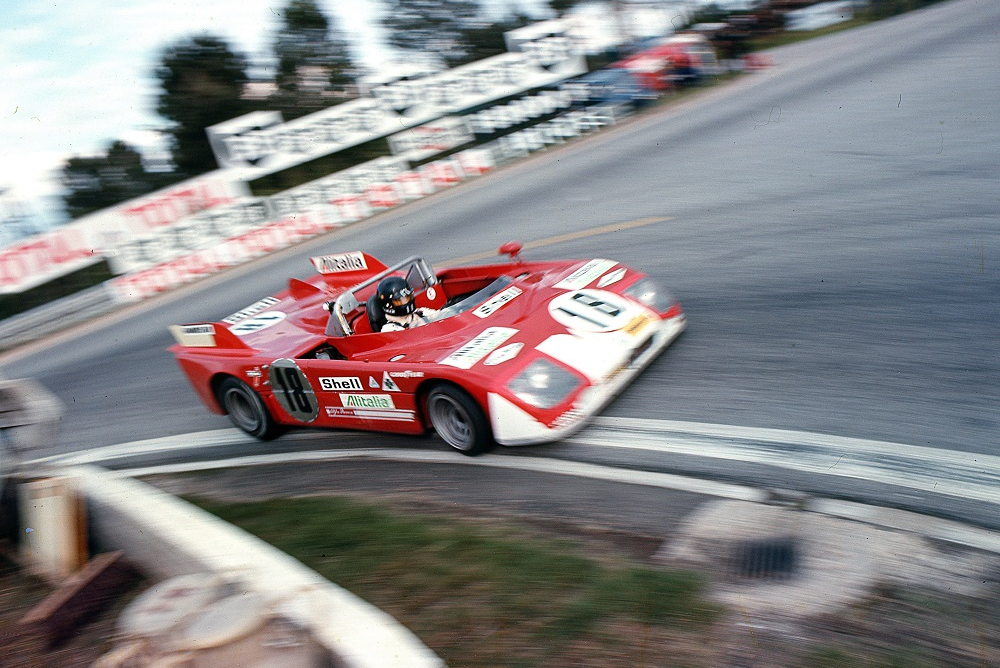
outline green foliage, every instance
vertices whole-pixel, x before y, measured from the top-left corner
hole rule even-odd
[[[688,24],[692,25],[700,23],[710,23],[723,22],[727,20],[733,12],[728,10],[713,2],[699,6],[691,15]]]
[[[324,14],[314,0],[291,0],[281,13],[281,22],[272,46],[278,65],[275,81],[280,92],[277,103],[287,118],[293,118],[341,103],[350,97],[342,91],[355,80],[354,66],[350,57],[347,41],[337,24]]]
[[[436,516],[403,514],[343,498],[310,498],[231,504],[198,501],[204,508],[259,536],[334,581],[379,605],[428,639],[447,634],[458,624],[474,636],[480,626],[515,628],[529,646],[560,647],[603,621],[616,618],[660,626],[707,624],[715,618],[719,610],[702,599],[703,580],[690,572],[664,571],[628,562],[604,564],[584,556],[581,545],[526,534],[515,527],[477,524]]]
[[[839,647],[825,646],[813,650],[807,654],[802,663],[802,668],[938,668],[939,663],[929,658],[922,652],[916,649],[905,649],[895,648],[874,653],[862,652],[857,649],[850,651]]]
[[[62,167],[60,180],[65,189],[63,197],[66,212],[70,218],[77,218],[84,215],[148,193],[166,185],[169,177],[161,173],[146,172],[140,153],[123,141],[114,141],[103,155],[88,157],[72,157]]]
[[[4,319],[97,285],[112,278],[113,274],[105,260],[58,278],[44,284],[20,293],[0,296],[0,319]]]
[[[387,138],[381,138],[363,143],[257,179],[249,183],[253,196],[268,196],[363,163],[377,158],[391,155]]]
[[[847,653],[841,649],[833,647],[823,647],[812,651],[808,654],[803,663],[803,668],[856,668],[858,664],[857,658]]]
[[[531,17],[516,13],[495,23],[489,22],[481,22],[473,23],[459,31],[466,46],[466,55],[456,61],[455,65],[463,64],[498,55],[507,51],[504,33],[527,25],[532,22]]]
[[[564,14],[581,2],[583,0],[548,0],[548,4],[555,13],[560,16]]]
[[[481,18],[482,10],[477,0],[387,0],[382,22],[387,31],[390,44],[405,51],[426,53],[438,57],[449,67],[468,61],[473,48],[465,31],[485,27],[489,23]]]
[[[172,123],[171,130],[173,161],[180,176],[188,177],[216,169],[217,165],[205,132],[205,128],[251,111],[252,107],[242,99],[244,87],[248,81],[246,57],[234,52],[223,39],[209,34],[203,34],[182,39],[163,50],[156,72],[160,85],[157,112]]]
[[[874,19],[881,19],[900,14],[934,4],[942,0],[870,0],[868,10]]]

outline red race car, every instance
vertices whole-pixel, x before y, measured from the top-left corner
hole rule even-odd
[[[484,452],[494,444],[517,445],[558,440],[580,428],[686,328],[686,318],[678,302],[645,275],[609,259],[533,262],[519,258],[520,244],[510,242],[499,249],[511,259],[497,264],[433,270],[423,259],[414,257],[388,267],[362,251],[311,258],[319,274],[306,281],[291,278],[287,290],[263,299],[218,322],[172,326],[177,344],[169,349],[210,411],[228,415],[236,426],[259,439],[271,439],[296,426],[355,429],[420,435],[432,427],[448,445],[469,456]]]

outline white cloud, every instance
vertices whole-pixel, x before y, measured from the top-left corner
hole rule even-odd
[[[150,130],[165,124],[155,113],[156,84],[153,70],[163,48],[182,38],[204,32],[217,34],[255,61],[265,60],[284,0],[202,0],[196,4],[171,0],[77,0],[58,4],[15,0],[5,11],[0,36],[0,144],[0,187],[12,187],[23,198],[50,197],[60,190],[52,175],[70,156],[100,152],[116,138],[144,147],[158,144]],[[371,0],[319,0],[328,15],[337,17],[345,31],[367,45],[361,52],[373,61],[377,56],[371,25]]]

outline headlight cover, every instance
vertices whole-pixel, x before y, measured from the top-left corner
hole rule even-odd
[[[582,384],[580,379],[565,369],[546,359],[537,359],[509,381],[507,387],[514,395],[526,403],[535,407],[543,409],[551,408],[561,403]]]
[[[659,313],[666,313],[677,301],[674,296],[651,279],[647,278],[643,278],[622,292],[623,294],[641,303]]]

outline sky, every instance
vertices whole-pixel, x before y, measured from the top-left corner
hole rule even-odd
[[[59,219],[59,203],[50,200],[60,190],[53,174],[69,157],[103,152],[112,141],[120,139],[141,148],[158,145],[153,131],[165,122],[154,113],[158,88],[153,73],[162,49],[184,37],[204,32],[217,34],[255,61],[266,60],[283,0],[4,0],[0,36],[0,175],[0,189],[8,189],[26,203],[27,213],[53,223]],[[373,0],[317,0],[327,16],[339,20],[341,28],[357,47],[356,56],[367,64],[377,66],[384,58],[373,19]]]
[[[144,151],[163,145],[155,130],[165,123],[154,112],[158,90],[153,72],[163,49],[183,38],[206,32],[220,36],[254,63],[264,63],[270,56],[269,45],[278,26],[279,13],[288,0],[3,0],[3,17],[0,23],[0,154],[0,193],[8,191],[8,198],[0,197],[0,222],[8,216],[10,195],[23,202],[23,211],[34,222],[51,225],[66,221],[59,196],[58,170],[69,157],[102,154],[113,141],[120,139]],[[376,69],[388,59],[376,17],[380,0],[316,0],[327,16],[338,21],[360,63]],[[536,15],[544,13],[547,0],[483,0],[487,8],[511,2]]]

